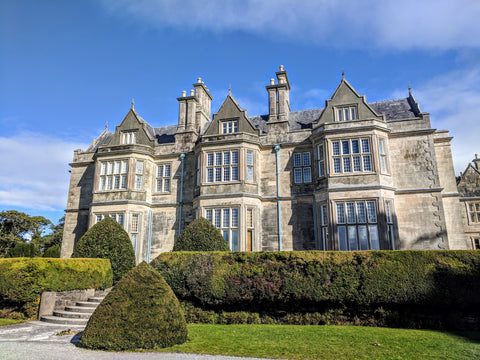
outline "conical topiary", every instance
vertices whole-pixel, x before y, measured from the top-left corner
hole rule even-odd
[[[220,232],[211,222],[202,217],[199,217],[190,223],[182,232],[179,238],[173,247],[173,251],[230,251],[230,248]]]
[[[91,317],[81,337],[80,346],[92,349],[119,350],[145,349],[162,348],[184,343],[187,339],[187,329],[185,320],[178,300],[171,289],[160,274],[148,264],[143,262],[130,271],[120,280],[97,308]]]
[[[105,258],[110,259],[113,272],[113,282],[114,284],[120,280],[122,276],[135,266],[135,255],[131,241],[127,233],[119,223],[108,216],[90,228],[81,238],[75,247],[71,258]]]

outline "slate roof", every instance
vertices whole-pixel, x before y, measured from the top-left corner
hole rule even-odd
[[[378,114],[384,114],[387,122],[395,120],[413,118],[419,115],[407,97],[400,99],[388,100],[368,103]],[[311,129],[313,122],[317,121],[325,108],[312,109],[290,112],[289,117],[290,130]],[[173,143],[175,140],[175,134],[177,130],[177,125],[173,125],[153,128],[146,121],[139,117],[142,122],[145,123],[147,131],[156,139],[158,144]],[[267,125],[268,115],[251,116],[249,119],[255,127],[260,129],[262,133],[267,133],[268,129]],[[94,151],[100,146],[108,144],[113,135],[113,132],[106,132],[98,138],[96,143],[89,147],[87,151]]]

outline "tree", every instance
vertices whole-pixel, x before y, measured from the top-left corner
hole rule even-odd
[[[209,221],[202,217],[199,217],[190,223],[183,231],[174,246],[172,251],[230,251],[229,246],[218,229]]]
[[[77,243],[72,254],[72,258],[105,258],[110,259],[113,272],[113,281],[115,285],[123,276],[126,273],[135,266],[135,256],[132,244],[130,239],[123,227],[110,217],[106,217],[88,230]]]
[[[65,216],[64,216],[59,220],[57,225],[51,224],[50,229],[51,233],[43,236],[37,239],[36,244],[40,250],[45,252],[51,247],[56,245],[59,247],[61,246],[63,235]]]
[[[51,223],[49,220],[41,216],[31,216],[27,214],[13,210],[9,210],[0,212],[0,257],[4,257],[8,251],[10,249],[14,248],[17,243],[22,243],[31,242],[34,244],[41,238],[42,234]]]

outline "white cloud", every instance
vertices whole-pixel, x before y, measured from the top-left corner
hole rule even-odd
[[[422,110],[430,113],[432,127],[441,130],[449,130],[450,134],[454,136],[452,143],[452,150],[456,174],[465,169],[467,165],[474,157],[474,153],[480,153],[480,145],[479,141],[480,129],[479,117],[480,111],[480,89],[478,85],[480,81],[480,66],[469,70],[457,71],[441,75],[424,84],[420,85],[418,89],[414,89],[414,95]]]
[[[375,47],[404,50],[409,49],[441,49],[480,47],[480,21],[480,1],[476,0],[407,0],[403,1],[391,0],[342,0],[320,0],[316,1],[278,0],[274,1],[256,0],[235,1],[215,0],[186,0],[182,1],[170,0],[103,0],[102,4],[108,12],[138,21],[142,25],[183,30],[191,30],[198,29],[216,32],[243,31],[280,40],[286,39],[324,45],[354,48]]]
[[[62,210],[66,207],[70,174],[68,164],[72,162],[74,149],[87,147],[89,145],[69,142],[43,134],[28,132],[24,132],[10,137],[0,137],[0,208],[19,207],[50,211]]]

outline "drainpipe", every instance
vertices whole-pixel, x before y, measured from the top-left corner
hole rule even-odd
[[[315,250],[318,250],[318,243],[317,224],[317,216],[316,205],[315,196],[312,200],[313,213],[314,231]]]
[[[277,211],[278,233],[279,251],[282,251],[282,240],[281,219],[281,211],[280,190],[280,166],[279,161],[280,163],[279,157],[280,145],[276,144],[278,145],[275,145],[274,149],[276,153],[276,169],[277,191]]]
[[[149,218],[148,237],[147,255],[146,259],[147,263],[150,263],[151,243],[152,235],[152,229],[153,215],[153,211],[154,210],[150,209]]]
[[[185,155],[183,152],[181,155],[180,153],[181,165],[181,176],[180,191],[179,210],[179,215],[178,238],[180,235],[182,230],[181,226],[182,216],[183,194],[184,171],[184,163]]]

